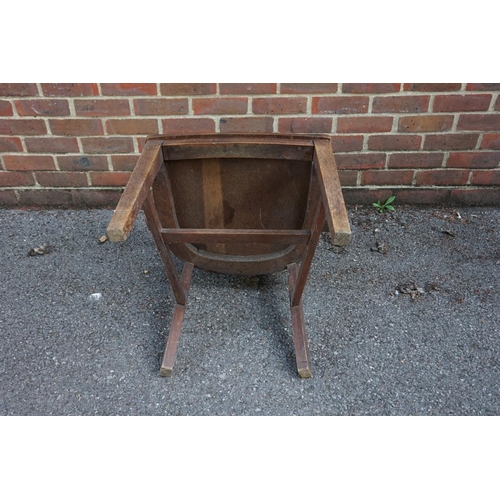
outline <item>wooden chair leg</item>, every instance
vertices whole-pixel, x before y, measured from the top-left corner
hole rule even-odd
[[[310,365],[310,360],[304,317],[302,298],[297,305],[290,305],[291,310],[293,338],[298,373],[301,378],[310,378],[312,375]],[[292,298],[298,277],[298,271],[297,264],[292,264],[288,266],[289,276],[289,287],[290,295]]]
[[[168,337],[160,371],[160,376],[170,376],[173,370],[174,363],[179,340],[186,307],[186,305],[177,303],[174,309],[174,313]],[[182,287],[185,293],[186,301],[194,267],[192,263],[185,263],[181,278]]]

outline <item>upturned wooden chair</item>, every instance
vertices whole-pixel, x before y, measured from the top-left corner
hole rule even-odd
[[[258,275],[287,270],[294,345],[299,376],[304,378],[311,377],[310,360],[304,322],[302,296],[314,254],[326,219],[334,245],[347,245],[350,239],[350,228],[329,136],[269,135],[217,135],[153,136],[147,138],[144,149],[118,204],[107,230],[109,239],[116,242],[126,240],[139,212],[143,208],[148,226],[157,247],[174,295],[176,303],[160,372],[161,377],[172,373],[194,267],[213,272],[248,275]],[[176,271],[172,253],[185,263],[180,277]]]

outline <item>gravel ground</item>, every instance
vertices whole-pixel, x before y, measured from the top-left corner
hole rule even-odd
[[[158,371],[173,310],[173,296],[142,214],[125,244],[99,243],[113,212],[106,210],[72,211],[30,211],[0,210],[0,415],[500,415],[500,208],[451,209],[398,207],[396,212],[383,216],[370,209],[350,207],[353,241],[346,249],[332,247],[326,234],[320,240],[304,295],[304,307],[314,378],[302,380],[296,374],[285,272],[259,277],[226,276],[195,270],[173,376],[161,379]],[[46,255],[28,256],[29,249],[48,243],[53,249]],[[90,300],[89,295],[102,293],[100,300]]]

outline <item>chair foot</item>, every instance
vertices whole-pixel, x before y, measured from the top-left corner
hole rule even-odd
[[[310,364],[310,360],[307,337],[305,329],[304,313],[303,310],[302,299],[300,299],[299,305],[290,307],[292,320],[293,339],[298,373],[301,378],[309,378],[312,376]],[[296,264],[288,265],[289,275],[289,284],[290,296],[292,299],[298,272]]]
[[[174,310],[172,321],[160,370],[160,376],[165,377],[170,376],[172,373],[181,330],[185,312],[187,306],[179,304],[176,304]],[[192,275],[193,269],[193,265],[189,263],[185,263],[181,279],[182,284],[187,296]]]

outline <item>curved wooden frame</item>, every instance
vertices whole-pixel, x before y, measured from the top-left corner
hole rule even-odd
[[[187,136],[150,136],[119,202],[107,230],[110,241],[125,241],[140,210],[144,209],[149,230],[152,234],[176,300],[174,315],[160,372],[163,377],[172,373],[193,267],[215,272],[245,274],[265,274],[288,269],[293,333],[298,372],[301,377],[311,377],[310,363],[303,317],[302,295],[316,247],[326,218],[334,245],[348,245],[350,237],[350,228],[330,139],[326,136],[264,134],[260,135],[216,135]],[[308,162],[311,170],[307,204],[301,229],[268,229],[180,228],[178,219],[166,164],[180,160],[208,160],[222,158],[243,158]],[[223,245],[231,243],[246,244],[258,243],[282,250],[256,255],[226,255]],[[172,252],[185,263],[182,276],[179,277],[173,262]],[[218,252],[206,251],[196,247],[197,243],[217,246]],[[203,181],[217,186],[217,179],[207,176]]]

